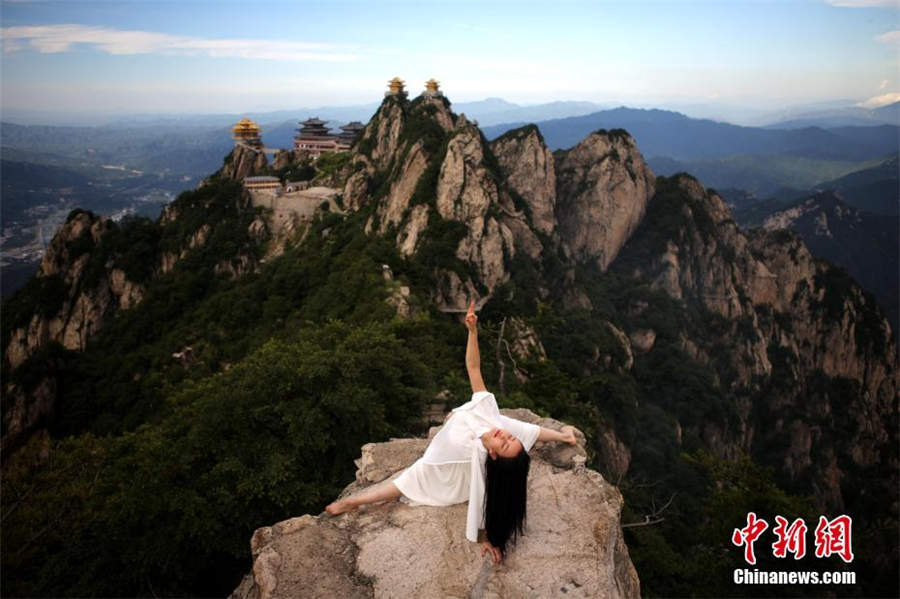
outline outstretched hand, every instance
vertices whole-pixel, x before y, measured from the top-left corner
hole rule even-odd
[[[475,313],[475,303],[473,299],[469,304],[468,310],[465,317],[465,324],[469,332],[476,332],[477,328],[477,316]]]
[[[482,541],[482,550],[481,554],[483,558],[486,554],[490,554],[493,563],[496,565],[500,563],[502,559],[502,555],[499,549],[491,545],[489,541]]]
[[[570,426],[564,426],[560,432],[564,437],[560,440],[571,445],[575,445],[577,442],[577,440],[574,427]]]

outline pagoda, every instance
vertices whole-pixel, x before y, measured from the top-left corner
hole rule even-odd
[[[327,122],[314,117],[300,122],[301,127],[297,129],[297,134],[294,139],[294,149],[307,151],[312,157],[317,157],[323,152],[332,151],[336,151],[338,148],[337,136],[330,134],[327,126]]]
[[[443,95],[439,88],[439,82],[433,78],[432,78],[425,82],[425,90],[422,95],[427,98],[431,98],[442,97]]]
[[[245,117],[238,122],[232,129],[234,141],[236,145],[242,143],[254,147],[262,147],[262,141],[260,136],[261,128],[253,121]]]
[[[356,140],[365,126],[360,121],[353,121],[341,127],[341,132],[337,137],[339,149],[344,150],[348,150]]]
[[[389,91],[385,92],[385,96],[399,96],[404,97],[407,95],[404,86],[404,81],[398,77],[395,77],[389,81],[388,84]]]

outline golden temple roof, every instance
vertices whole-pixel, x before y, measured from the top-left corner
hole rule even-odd
[[[238,122],[232,129],[234,136],[247,137],[258,136],[262,129],[253,121],[245,117]]]
[[[437,92],[439,89],[439,82],[433,78],[432,78],[425,82],[425,89],[429,92]]]
[[[398,77],[395,77],[388,82],[388,86],[391,93],[399,93],[404,91],[404,81]]]

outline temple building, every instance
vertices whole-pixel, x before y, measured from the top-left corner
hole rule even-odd
[[[442,97],[443,95],[439,88],[439,82],[433,78],[432,78],[425,82],[425,90],[422,95],[427,98],[431,98]]]
[[[316,157],[323,152],[338,150],[338,145],[336,140],[336,136],[330,134],[326,122],[315,117],[301,122],[294,140],[294,149],[307,151],[312,157]]]
[[[243,185],[245,189],[252,190],[272,189],[279,193],[282,187],[279,177],[269,176],[252,176],[243,178]]]
[[[389,81],[388,84],[389,91],[385,92],[385,96],[400,96],[405,97],[407,94],[404,87],[404,81],[398,77],[395,77]]]
[[[349,150],[352,145],[359,136],[361,132],[365,127],[360,121],[353,121],[341,127],[341,132],[338,136],[338,144],[344,149]]]
[[[327,126],[327,122],[316,118],[311,118],[300,123],[301,127],[297,129],[297,134],[294,139],[294,149],[308,152],[311,157],[316,158],[324,152],[339,152],[349,150],[361,131],[365,126],[356,120],[341,127],[341,133],[332,135]]]
[[[238,122],[232,129],[233,134],[233,138],[236,144],[241,143],[255,147],[262,147],[262,141],[260,136],[261,132],[261,128],[253,121],[245,117]]]

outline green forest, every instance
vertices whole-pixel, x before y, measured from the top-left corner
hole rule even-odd
[[[177,197],[178,220],[161,225],[136,217],[116,225],[96,244],[87,237],[71,250],[90,253],[88,272],[114,264],[148,286],[145,299],[133,309],[116,312],[82,353],[51,343],[6,377],[29,390],[51,372],[60,390],[54,417],[47,422],[49,452],[35,435],[3,470],[2,563],[6,596],[226,596],[251,568],[249,541],[254,529],[306,513],[318,514],[352,479],[362,444],[424,433],[423,410],[441,391],[450,391],[450,408],[470,399],[464,366],[465,330],[458,316],[442,313],[428,300],[435,265],[458,268],[445,251],[459,238],[452,222],[432,222],[421,252],[409,259],[399,254],[391,238],[362,233],[373,205],[348,215],[320,212],[301,243],[237,280],[215,273],[215,264],[242,253],[265,254],[246,234],[255,210],[241,206],[241,184],[214,178],[205,186]],[[730,571],[743,565],[740,550],[731,545],[731,530],[744,524],[748,510],[772,521],[775,515],[814,522],[818,515],[807,490],[788,488],[762,456],[726,460],[713,456],[703,438],[688,434],[678,439],[674,430],[707,420],[737,427],[732,397],[723,390],[730,374],[728,363],[699,364],[679,348],[682,330],[699,337],[731,326],[723,318],[672,298],[630,274],[629,264],[662,240],[686,200],[661,178],[662,199],[647,216],[641,246],[630,247],[606,274],[585,266],[578,273],[594,311],[564,310],[559,298],[537,299],[537,276],[553,282],[564,276],[558,256],[544,256],[542,264],[517,261],[512,279],[483,308],[479,316],[485,380],[503,407],[522,407],[575,425],[587,434],[590,466],[603,471],[596,439],[609,428],[632,450],[631,468],[617,483],[626,500],[622,524],[639,523],[669,501],[660,523],[626,528],[626,541],[645,596],[735,596]],[[883,536],[898,526],[894,519],[857,531],[857,586],[833,588],[839,596],[869,596],[888,593],[895,585]],[[525,382],[507,373],[502,384],[495,351],[504,317],[517,316],[536,330],[549,359],[517,362]],[[3,343],[35,308],[52,312],[54,281],[32,281],[3,306]],[[656,347],[625,369],[623,348],[604,322],[626,329],[645,327],[657,331]],[[170,272],[151,279],[147,268],[163,249],[180,247],[203,222],[213,227],[207,243],[190,251]],[[776,564],[760,542],[761,563],[777,569],[843,569],[837,559]],[[400,284],[411,287],[412,316],[401,319],[386,300]],[[810,589],[771,586],[752,589],[758,596],[787,596]],[[846,393],[849,382],[822,377],[818,384],[827,391]],[[639,315],[629,309],[637,301],[648,305]],[[190,346],[190,360],[172,358]],[[595,348],[610,361],[590,360]],[[393,280],[383,277],[383,264],[391,267]]]

